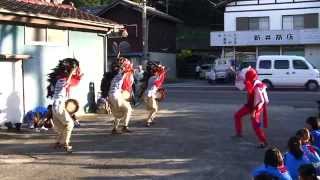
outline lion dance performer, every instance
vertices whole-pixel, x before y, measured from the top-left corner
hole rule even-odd
[[[130,96],[132,91],[133,79],[133,64],[127,58],[120,57],[117,62],[112,71],[114,75],[111,81],[110,86],[108,93],[108,102],[110,103],[111,111],[115,119],[114,120],[112,134],[128,133],[132,132],[128,127],[132,112],[132,108],[130,102]],[[122,129],[122,132],[118,131],[118,127],[121,120],[125,123]]]
[[[65,58],[67,59],[60,60],[58,65],[53,69],[53,72],[48,75],[49,86],[47,87],[48,93],[47,97],[53,98],[52,112],[52,116],[54,128],[58,135],[54,147],[57,148],[61,148],[63,147],[66,152],[72,152],[72,146],[70,146],[70,140],[73,128],[74,128],[74,120],[71,115],[66,109],[65,105],[68,100],[70,92],[70,89],[78,84],[81,78],[80,71],[79,63],[76,59],[70,58]]]
[[[158,104],[165,96],[166,91],[165,90],[162,86],[164,81],[166,77],[166,68],[162,65],[150,62],[149,63],[149,67],[147,67],[147,73],[149,70],[149,73],[145,74],[146,78],[145,79],[147,80],[146,87],[144,94],[144,100],[146,104],[146,108],[149,113],[149,114],[146,121],[146,127],[150,127],[153,123],[157,112],[158,112]]]
[[[236,137],[242,137],[242,117],[250,113],[251,123],[253,128],[257,137],[258,137],[259,143],[258,148],[263,148],[267,146],[266,136],[262,128],[262,124],[259,116],[263,113],[263,125],[266,129],[268,126],[267,105],[269,102],[266,90],[266,86],[262,82],[258,80],[258,76],[256,70],[250,67],[249,67],[242,70],[238,75],[236,82],[236,86],[241,90],[246,89],[247,93],[247,103],[241,107],[241,109],[236,112],[234,117],[235,121]]]

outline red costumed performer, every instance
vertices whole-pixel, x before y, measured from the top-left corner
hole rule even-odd
[[[236,86],[241,90],[245,88],[247,92],[247,103],[241,107],[241,109],[237,112],[236,112],[234,117],[235,121],[236,137],[242,137],[242,117],[246,115],[250,114],[251,123],[257,137],[260,143],[258,147],[262,148],[266,147],[267,143],[266,136],[262,128],[261,118],[260,117],[263,112],[263,125],[266,129],[268,126],[267,105],[269,102],[266,90],[266,86],[262,82],[258,80],[258,76],[256,70],[250,67],[242,70],[239,74],[236,81]]]

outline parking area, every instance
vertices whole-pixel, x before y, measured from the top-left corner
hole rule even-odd
[[[241,140],[232,139],[233,131],[233,113],[241,104],[212,103],[203,101],[179,103],[169,97],[167,102],[161,103],[161,110],[154,126],[150,128],[144,127],[145,112],[142,106],[135,109],[130,126],[134,133],[115,136],[110,134],[112,122],[109,115],[93,115],[81,117],[82,127],[75,129],[72,141],[74,148],[74,153],[70,155],[50,148],[50,144],[54,142],[54,133],[50,131],[41,133],[29,132],[19,133],[0,131],[0,150],[0,176],[1,180],[22,179],[102,179],[179,179],[183,180],[204,179],[250,179],[250,173],[252,169],[263,162],[264,150],[256,149],[256,140],[247,118],[245,121],[245,138]],[[305,118],[316,113],[316,108],[298,108],[291,106],[276,105],[270,107],[270,127],[267,131],[271,145],[275,145],[284,151],[287,139],[299,128],[303,126]]]

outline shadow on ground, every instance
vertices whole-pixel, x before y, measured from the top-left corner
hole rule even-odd
[[[111,117],[100,115],[91,120],[83,119],[81,128],[75,129],[72,139],[74,149],[74,153],[70,155],[50,148],[50,144],[54,142],[54,132],[37,133],[31,132],[14,135],[6,135],[5,131],[0,131],[0,147],[2,155],[23,155],[34,160],[30,162],[9,164],[0,160],[0,177],[10,177],[8,170],[12,168],[21,169],[24,175],[15,175],[16,178],[51,179],[81,179],[85,180],[94,179],[108,179],[112,180],[131,179],[135,180],[144,179],[250,179],[250,172],[256,166],[262,163],[264,151],[255,148],[256,140],[251,129],[248,119],[244,119],[244,125],[245,139],[232,139],[233,129],[233,113],[239,106],[225,105],[190,104],[178,105],[166,103],[162,106],[171,108],[161,110],[154,126],[150,128],[144,127],[145,112],[139,109],[134,112],[130,127],[134,132],[130,134],[111,135]],[[267,131],[271,145],[277,145],[280,149],[285,150],[286,141],[295,130],[303,126],[302,121],[314,111],[313,109],[303,109],[297,110],[285,107],[270,109],[270,127]],[[31,170],[31,167],[46,172],[46,176],[42,176]],[[287,127],[290,120],[290,128]]]

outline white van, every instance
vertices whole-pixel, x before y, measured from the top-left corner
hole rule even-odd
[[[304,87],[309,90],[313,91],[318,90],[320,83],[320,74],[318,70],[310,63],[303,57],[299,56],[287,56],[283,55],[279,56],[271,55],[265,56],[259,56],[257,61],[256,68],[259,75],[259,79],[265,83],[268,87],[268,88],[289,86],[292,87],[294,86],[299,87]]]

